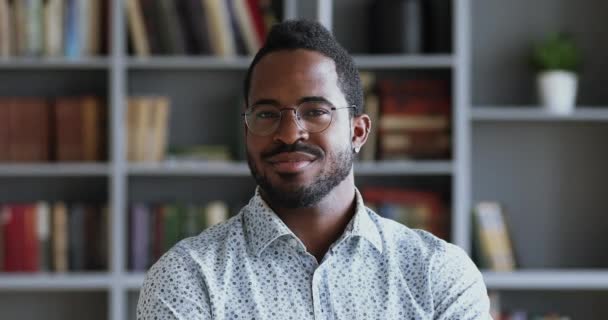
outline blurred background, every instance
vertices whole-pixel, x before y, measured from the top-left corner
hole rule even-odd
[[[255,185],[246,165],[241,117],[243,80],[250,62],[272,24],[286,19],[305,18],[320,21],[353,56],[360,70],[365,94],[365,110],[373,120],[373,131],[355,164],[356,183],[369,206],[382,215],[415,228],[425,229],[465,249],[484,273],[495,319],[604,319],[608,318],[608,224],[605,184],[608,179],[608,89],[608,2],[601,0],[192,0],[0,0],[0,319],[135,319],[136,305],[145,270],[176,242],[235,215],[253,194]]]

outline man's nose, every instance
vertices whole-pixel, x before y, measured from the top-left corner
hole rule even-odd
[[[308,133],[303,129],[300,126],[297,122],[298,121],[296,111],[295,109],[285,109],[281,110],[282,114],[279,126],[276,131],[274,138],[276,141],[280,141],[285,144],[293,144],[299,141],[308,139]]]

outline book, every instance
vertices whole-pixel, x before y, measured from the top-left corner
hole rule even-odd
[[[9,0],[0,0],[0,58],[9,58],[12,54],[12,33],[13,29],[12,22],[11,8],[9,5]]]
[[[9,116],[9,148],[10,160],[16,162],[43,162],[49,160],[49,141],[50,137],[49,124],[49,107],[44,99],[33,98],[10,99]]]
[[[423,48],[423,41],[424,20],[421,0],[396,0],[392,1],[373,1],[370,10],[371,42],[371,47],[372,53],[403,53],[414,54],[421,53]]]
[[[247,5],[248,11],[250,13],[254,27],[255,32],[258,40],[260,44],[264,44],[268,30],[265,24],[263,13],[260,6],[259,0],[245,0]]]
[[[496,202],[484,201],[477,203],[474,211],[478,244],[479,255],[482,267],[497,271],[512,271],[515,267],[515,260],[502,206]]]
[[[161,42],[159,29],[160,27],[158,23],[159,19],[159,14],[158,9],[156,4],[158,0],[138,0],[139,6],[141,10],[145,29],[145,33],[147,37],[150,54],[156,55],[166,53]]]
[[[55,202],[52,207],[52,235],[51,239],[52,243],[52,252],[53,270],[56,272],[64,272],[68,271],[68,209],[65,203],[61,202]]]
[[[0,205],[0,272],[4,270],[5,264],[5,258],[6,252],[5,245],[6,247],[5,234],[5,229],[8,222],[10,212],[8,212],[8,207],[4,205]]]
[[[12,100],[8,98],[0,98],[0,162],[7,162],[11,161],[11,141],[12,141],[10,125],[10,117],[12,105]]]
[[[38,223],[38,214],[35,205],[29,204],[24,204],[21,206],[24,222],[24,228],[22,238],[24,251],[23,256],[22,266],[20,271],[31,272],[35,272],[39,270],[39,260],[40,252],[39,241],[37,233]]]
[[[130,223],[131,237],[130,247],[131,255],[131,269],[137,271],[143,271],[147,269],[150,259],[149,255],[150,241],[150,219],[152,218],[149,206],[142,203],[137,203],[132,206],[131,211],[131,225]]]
[[[211,51],[209,40],[209,36],[206,24],[206,18],[203,4],[201,0],[185,0],[183,1],[177,2],[177,9],[180,15],[180,20],[183,29],[187,47],[187,52],[193,54],[209,54]]]
[[[49,205],[47,202],[41,202],[36,203],[37,225],[37,238],[39,250],[38,262],[39,270],[44,271],[49,271],[52,269],[51,256],[51,240],[50,236],[51,230],[51,213]]]
[[[243,38],[244,41],[247,48],[247,53],[250,55],[254,55],[258,51],[261,46],[261,42],[259,37],[256,33],[256,28],[254,24],[254,20],[252,12],[250,11],[246,1],[240,0],[231,0],[232,4],[234,8],[234,14],[236,18],[238,29]]]
[[[154,114],[151,121],[151,134],[152,140],[149,145],[148,160],[158,162],[163,161],[167,152],[167,144],[169,127],[170,105],[170,100],[166,97],[156,97],[153,101]]]
[[[61,161],[101,161],[104,157],[105,143],[106,139],[105,132],[107,120],[105,106],[102,106],[99,98],[88,96],[81,97],[61,97],[57,99],[54,108],[55,135],[56,139],[55,149],[56,160]]]
[[[138,0],[126,0],[126,8],[128,17],[128,21],[130,40],[133,48],[136,55],[140,57],[145,57],[150,55],[150,47],[148,43],[148,36],[144,22],[143,13]]]
[[[170,100],[166,97],[129,97],[127,106],[126,129],[127,133],[126,137],[127,159],[132,162],[156,162],[164,160],[167,151],[168,129],[170,114]]]
[[[68,215],[69,215],[68,222],[68,245],[69,267],[69,271],[80,271],[85,270],[85,235],[84,233],[86,209],[84,205],[79,203],[77,203],[69,206]]]
[[[80,58],[82,55],[82,46],[80,34],[81,22],[80,12],[79,8],[80,0],[66,0],[66,3],[64,17],[64,56],[70,58]]]
[[[235,53],[239,55],[244,55],[248,54],[248,50],[246,40],[242,30],[239,23],[234,0],[229,0],[225,2],[228,14],[229,25],[232,32],[232,36],[234,40],[235,48]]]
[[[227,220],[229,213],[229,207],[222,201],[216,200],[203,205],[192,203],[169,202],[165,203],[149,203],[139,202],[132,205],[129,211],[129,248],[128,253],[129,269],[139,271],[144,271],[149,267],[168,250],[181,240],[190,237],[196,236],[209,227]]]
[[[82,133],[83,137],[82,154],[82,160],[88,162],[100,161],[104,157],[103,153],[105,148],[105,109],[101,104],[100,99],[90,96],[85,96],[81,98],[82,118]]]
[[[408,80],[382,79],[377,82],[380,105],[380,113],[378,121],[378,148],[379,158],[384,160],[405,159],[444,159],[449,158],[451,151],[451,99],[447,80],[441,79],[412,79]]]
[[[88,0],[88,5],[86,14],[88,26],[88,32],[84,34],[85,39],[83,40],[86,46],[86,54],[89,56],[93,56],[97,55],[101,53],[101,39],[104,35],[102,27],[102,13],[104,9],[102,2],[106,2],[108,0]]]
[[[220,201],[212,201],[206,205],[205,212],[206,210],[206,227],[210,227],[225,221],[228,219],[229,211],[228,207],[224,202]]]
[[[63,27],[64,7],[65,3],[64,0],[47,0],[44,9],[44,55],[52,57],[56,57],[62,55],[63,41],[63,32],[62,34]]]
[[[437,192],[413,189],[388,187],[366,187],[362,189],[362,195],[365,200],[365,202],[377,208],[379,214],[387,217],[404,224],[411,228],[415,228],[424,229],[445,240],[449,240],[449,233],[450,217],[442,201],[441,196]]]
[[[179,21],[179,16],[177,10],[176,5],[174,0],[155,0],[157,3],[159,29],[162,46],[164,50],[164,53],[181,55],[186,53],[186,47],[184,41],[184,34]]]
[[[452,13],[453,5],[452,1],[438,0],[428,0],[423,2],[424,20],[424,51],[431,53],[448,53],[452,52]]]
[[[226,1],[220,0],[204,0],[204,10],[206,14],[207,28],[209,30],[210,42],[213,54],[224,57],[236,55],[236,47],[233,30],[230,21],[230,17]]]

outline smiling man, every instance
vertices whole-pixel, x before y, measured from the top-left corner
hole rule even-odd
[[[380,216],[366,208],[354,183],[353,158],[366,141],[371,125],[369,117],[362,113],[363,99],[358,72],[351,57],[320,24],[306,21],[289,21],[273,26],[265,43],[252,62],[245,80],[245,100],[247,104],[243,114],[249,167],[258,185],[253,197],[237,216],[194,237],[181,241],[160,259],[147,273],[137,308],[137,319],[489,319],[489,306],[486,289],[480,273],[462,250],[424,231],[411,229]]]

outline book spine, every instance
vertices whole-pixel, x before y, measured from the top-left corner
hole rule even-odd
[[[52,220],[52,250],[53,269],[57,272],[64,272],[68,271],[68,217],[67,206],[62,202],[58,202],[53,205]]]
[[[68,223],[69,232],[68,230],[69,238],[68,244],[69,250],[69,271],[82,271],[85,267],[85,257],[84,248],[85,242],[84,233],[85,207],[81,204],[75,204],[70,207]]]
[[[0,98],[0,162],[7,162],[11,160],[11,146],[12,142],[10,122],[11,116],[10,114],[11,112],[12,99],[6,98]]]
[[[0,0],[0,58],[9,58],[12,54],[12,30],[13,28],[12,23],[12,19],[11,8],[9,4],[8,0]]]
[[[146,270],[149,260],[150,260],[148,255],[149,251],[149,245],[150,237],[148,228],[150,224],[149,220],[151,216],[149,209],[145,204],[135,204],[132,209],[132,217],[131,232],[132,236],[131,240],[132,252],[132,269],[135,271],[142,271]]]
[[[39,266],[40,270],[45,271],[51,271],[51,259],[50,255],[51,249],[50,230],[51,226],[51,214],[50,209],[48,203],[44,202],[39,202],[36,207],[37,219],[37,238],[39,246]]]

